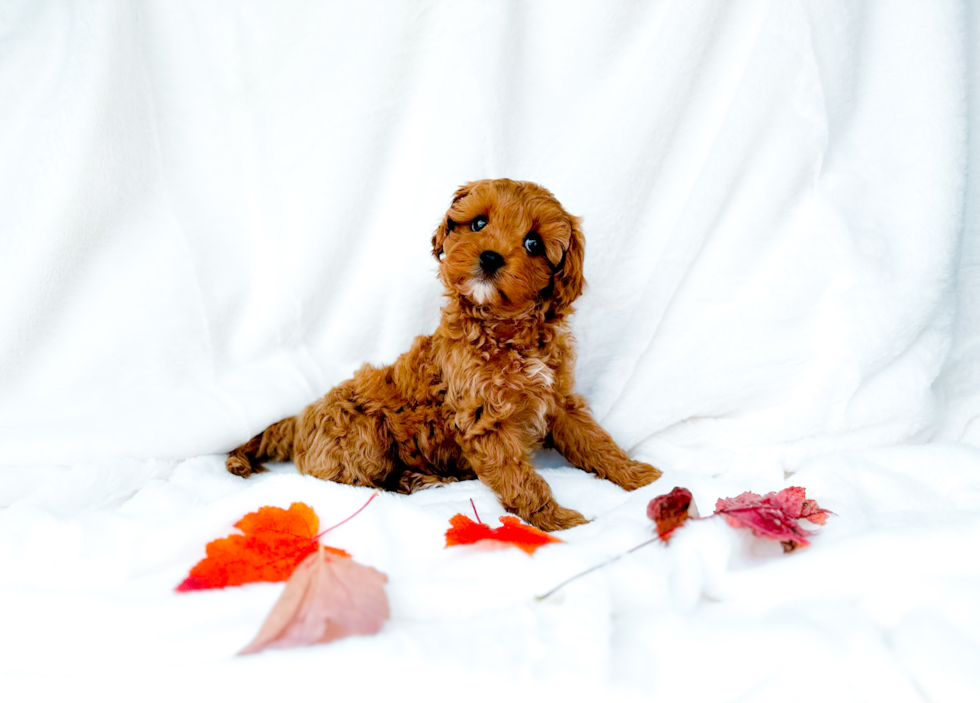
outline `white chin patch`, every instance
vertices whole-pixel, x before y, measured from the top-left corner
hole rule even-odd
[[[478,305],[485,305],[492,300],[496,292],[495,288],[490,282],[479,280],[471,280],[467,286],[467,296]]]

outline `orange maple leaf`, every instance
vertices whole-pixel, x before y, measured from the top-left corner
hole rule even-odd
[[[529,554],[545,544],[563,541],[532,526],[522,524],[516,517],[508,516],[498,518],[503,526],[493,529],[483,522],[474,522],[462,514],[456,514],[450,520],[451,526],[445,534],[447,547],[451,546],[475,544],[484,540],[490,540],[519,547]]]
[[[179,592],[239,585],[258,581],[277,582],[287,580],[298,564],[317,550],[319,519],[310,506],[300,502],[293,502],[288,510],[267,506],[246,515],[234,525],[243,532],[211,541],[206,548],[207,556],[191,569],[187,578],[175,589]],[[337,556],[350,557],[347,552],[329,547],[323,548]]]

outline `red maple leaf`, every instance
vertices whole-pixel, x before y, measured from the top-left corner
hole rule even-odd
[[[649,502],[647,508],[647,516],[655,521],[658,535],[663,541],[667,542],[675,529],[681,526],[690,517],[698,517],[698,512],[691,493],[687,488],[675,487],[670,493],[656,497]]]
[[[522,524],[516,517],[506,516],[499,518],[502,526],[494,529],[482,522],[474,522],[462,514],[456,514],[450,520],[451,527],[445,532],[446,546],[467,545],[489,540],[518,547],[529,554],[545,544],[563,541],[532,526]]]
[[[797,520],[804,519],[823,525],[830,511],[820,508],[815,501],[805,499],[805,488],[791,487],[781,491],[768,493],[764,497],[747,491],[734,498],[717,500],[715,514],[721,514],[731,527],[750,528],[755,536],[781,541],[785,552],[809,545],[808,538],[814,533],[801,527]]]
[[[773,494],[767,494],[767,496],[774,496],[773,499],[787,515],[796,519],[805,519],[813,523],[821,525],[825,524],[828,515],[833,514],[828,510],[820,508],[815,500],[805,498],[805,489],[801,487],[790,487]]]
[[[255,653],[267,648],[281,648],[323,643],[353,635],[365,635],[378,633],[389,614],[389,605],[383,587],[388,577],[373,568],[359,564],[352,559],[332,556],[327,549],[321,548],[308,556],[297,566],[288,580],[284,590],[254,639],[239,654]]]
[[[319,519],[310,506],[294,501],[288,510],[267,506],[246,515],[234,525],[243,532],[211,541],[206,548],[207,556],[191,569],[187,578],[175,589],[180,592],[239,585],[257,581],[279,582],[288,579],[298,564],[317,550]],[[350,557],[344,550],[324,547],[339,556]]]
[[[806,519],[817,524],[824,524],[831,511],[820,508],[816,501],[805,498],[805,488],[792,487],[762,496],[748,492],[731,499],[718,499],[714,516],[721,515],[733,527],[749,527],[756,536],[780,540],[785,552],[808,545],[808,539],[813,533],[799,526],[798,519]],[[699,518],[690,490],[676,486],[670,493],[656,497],[648,503],[647,516],[655,521],[658,536],[641,543],[626,551],[572,576],[537,598],[545,599],[569,583],[609,564],[647,545],[660,540],[667,542],[674,531],[690,518]],[[458,514],[453,520],[464,516]]]

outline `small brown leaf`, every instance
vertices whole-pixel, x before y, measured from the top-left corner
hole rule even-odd
[[[377,634],[389,614],[388,602],[383,587],[388,579],[384,574],[372,568],[359,564],[352,559],[333,555],[321,548],[301,562],[287,581],[285,589],[256,636],[239,654],[255,653],[267,648],[286,648],[327,642],[353,635]]]
[[[698,518],[698,512],[690,491],[685,488],[675,487],[670,493],[656,497],[649,502],[647,509],[647,514],[649,518],[655,521],[658,534],[663,541],[667,542],[674,531],[684,523],[690,517]]]

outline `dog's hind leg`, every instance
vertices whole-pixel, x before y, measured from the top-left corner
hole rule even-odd
[[[265,470],[262,465],[262,461],[287,461],[291,458],[297,422],[296,417],[290,417],[271,426],[231,452],[226,461],[226,467],[229,472],[246,478],[253,473],[257,473]]]
[[[334,388],[322,399],[308,406],[298,418],[297,432],[293,460],[300,472],[322,479],[353,485],[362,485],[384,488],[389,475],[395,470],[393,442],[381,410],[370,409],[373,401],[357,394],[350,380]]]
[[[401,471],[394,471],[389,476],[385,488],[389,491],[406,494],[414,493],[420,490],[461,480],[460,477],[431,474],[415,471],[406,468]]]

